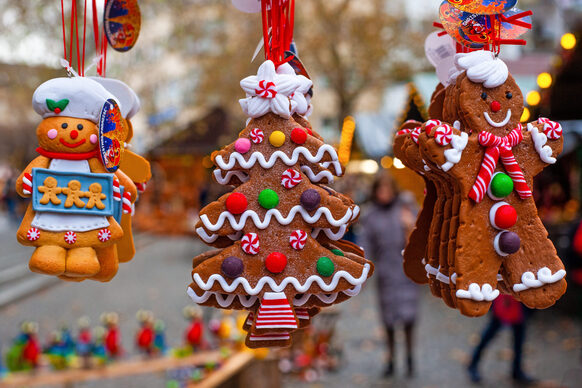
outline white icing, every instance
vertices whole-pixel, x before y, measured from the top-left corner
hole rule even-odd
[[[277,73],[290,75],[296,77],[299,83],[299,87],[295,90],[290,99],[296,103],[293,113],[297,113],[300,115],[305,115],[309,112],[310,108],[310,104],[308,98],[309,97],[308,92],[312,85],[312,81],[308,78],[302,75],[297,75],[291,65],[287,63],[280,65],[277,69]]]
[[[461,130],[461,125],[460,121],[456,120],[453,124],[453,128],[458,129],[456,130]]]
[[[219,169],[215,169],[213,172],[214,176],[216,180],[219,184],[224,185],[229,184],[230,180],[234,177],[236,177],[243,183],[248,181],[249,179],[249,175],[242,171],[227,171],[225,175],[223,177],[222,171]]]
[[[497,274],[497,281],[503,281],[503,278],[501,274]]]
[[[495,214],[500,207],[507,205],[510,205],[506,202],[498,202],[493,205],[490,210],[489,215],[490,224],[496,229],[500,230],[504,230],[503,229],[498,227],[495,223]]]
[[[490,198],[496,201],[499,201],[503,199],[504,198],[500,198],[493,195],[492,190],[491,191],[492,186],[490,183],[487,189],[487,193]],[[501,174],[501,172],[496,172],[492,175],[491,182],[492,182],[497,174]]]
[[[217,234],[208,234],[205,230],[204,228],[200,227],[196,229],[196,233],[198,234],[201,239],[207,243],[212,243],[218,239],[219,235]],[[241,231],[238,232],[233,234],[231,234],[227,235],[227,237],[234,241],[235,241],[239,240],[242,235]]]
[[[456,285],[457,275],[458,274],[454,273],[450,275],[450,279],[453,284]]]
[[[240,82],[241,87],[247,95],[247,98],[239,100],[241,107],[246,115],[255,118],[259,117],[271,112],[285,118],[289,118],[298,103],[289,99],[300,85],[298,77],[286,74],[277,74],[274,63],[268,59],[259,68],[256,76],[251,76],[247,77]]]
[[[460,289],[456,291],[457,298],[464,299],[469,299],[474,300],[479,302],[484,301],[490,302],[496,299],[500,294],[499,290],[493,288],[490,284],[486,283],[482,285],[482,286],[476,283],[471,283],[468,288],[468,290],[462,290]]]
[[[243,277],[239,277],[235,279],[229,285],[222,275],[216,273],[211,275],[206,282],[202,279],[198,273],[194,273],[193,278],[194,282],[203,290],[207,291],[211,289],[216,281],[218,282],[223,290],[227,293],[232,293],[241,284],[248,295],[256,295],[261,292],[264,286],[268,285],[273,292],[282,292],[288,285],[292,285],[298,293],[305,293],[315,282],[325,292],[331,292],[336,288],[340,280],[344,279],[354,286],[363,284],[367,277],[370,269],[370,265],[366,263],[363,267],[360,277],[356,278],[346,271],[342,270],[336,272],[331,280],[328,284],[318,275],[312,275],[302,284],[294,277],[287,277],[278,284],[273,278],[267,276],[263,277],[256,282],[256,286],[252,287],[247,279]]]
[[[325,170],[320,172],[316,174],[315,175],[313,171],[309,166],[303,165],[302,167],[301,165],[301,170],[308,178],[311,182],[316,183],[317,183],[325,179],[327,179],[327,183],[333,183],[334,179],[333,174],[329,171]]]
[[[330,166],[333,166],[336,172],[337,177],[342,175],[342,170],[341,165],[337,159],[336,161],[335,157],[333,161],[327,161],[319,164],[324,168],[329,169]]]
[[[224,162],[221,154],[215,157],[215,162],[220,169],[227,171],[232,169],[237,162],[243,169],[249,169],[253,167],[257,160],[263,169],[271,169],[279,158],[288,166],[292,166],[297,165],[300,155],[312,163],[319,163],[327,152],[333,160],[332,162],[325,162],[321,164],[325,168],[333,163],[336,170],[337,175],[341,175],[341,166],[338,161],[338,157],[336,151],[331,145],[325,144],[319,148],[316,155],[312,155],[308,149],[304,147],[298,147],[294,149],[291,157],[282,151],[276,151],[266,160],[265,156],[260,152],[253,152],[247,161],[244,156],[237,152],[233,152],[230,156],[228,162]]]
[[[444,151],[444,154],[446,161],[441,167],[443,171],[447,172],[456,164],[460,161],[463,152],[467,145],[468,141],[468,133],[463,132],[459,135],[453,135],[451,141],[450,148]]]
[[[536,150],[542,161],[549,164],[553,164],[556,163],[556,158],[552,156],[553,152],[552,148],[548,145],[546,145],[547,141],[547,137],[545,133],[539,131],[537,127],[534,126],[530,123],[527,124],[527,129],[530,133]]]
[[[468,77],[472,82],[482,84],[486,88],[494,88],[500,86],[505,83],[509,75],[507,65],[492,52],[488,51],[480,50],[469,53],[463,53],[455,55],[455,66],[462,71],[466,71]]]
[[[508,109],[505,119],[501,122],[497,122],[493,121],[488,113],[489,112],[483,112],[485,118],[489,125],[498,128],[505,126],[509,121],[511,118],[511,109]]]
[[[499,256],[505,257],[509,255],[508,253],[503,252],[500,248],[499,244],[500,236],[501,236],[503,232],[500,232],[495,236],[493,245],[496,252]]]
[[[552,271],[548,267],[544,267],[539,269],[537,273],[537,278],[533,272],[526,272],[522,274],[521,281],[523,283],[514,284],[513,288],[514,292],[521,292],[529,289],[542,287],[545,284],[550,284],[555,283],[559,281],[565,277],[566,271],[562,269],[558,270],[556,273],[552,274]]]
[[[423,258],[421,263],[425,264],[425,271],[427,272],[427,276],[432,275],[436,277],[436,280],[446,284],[450,284],[450,280],[448,276],[441,272],[440,271],[441,265],[437,268],[430,265],[431,264],[426,264],[426,260]]]
[[[439,266],[436,276],[436,279],[441,282],[446,284],[450,284],[450,280],[448,276],[441,272],[440,273],[440,269],[441,267]]]
[[[312,238],[317,238],[320,232],[324,232],[324,233],[330,240],[334,240],[335,241],[339,240],[345,235],[347,227],[347,223],[343,225],[339,228],[338,232],[334,233],[330,228],[314,228],[311,234]]]
[[[430,275],[436,276],[438,272],[438,268],[434,267],[427,263],[425,266],[425,271],[427,272],[427,276]]]
[[[238,231],[243,229],[248,218],[251,218],[257,228],[262,229],[267,228],[270,224],[273,215],[281,225],[287,225],[291,223],[298,212],[308,224],[314,224],[324,215],[329,223],[335,227],[339,227],[351,220],[356,210],[359,212],[359,206],[354,206],[353,211],[350,207],[342,218],[336,220],[329,209],[325,207],[319,207],[312,217],[301,205],[296,205],[291,209],[285,218],[278,209],[271,209],[267,211],[263,220],[261,220],[259,215],[254,210],[247,210],[242,213],[238,221],[236,219],[234,215],[226,211],[221,213],[215,224],[211,222],[206,214],[201,215],[200,219],[203,223],[206,229],[215,232],[223,226],[225,219],[227,219],[232,227]]]

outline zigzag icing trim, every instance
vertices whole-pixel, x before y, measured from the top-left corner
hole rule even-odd
[[[341,279],[344,279],[354,286],[363,284],[367,277],[370,269],[370,265],[366,263],[363,268],[360,278],[354,278],[348,271],[341,270],[335,273],[330,283],[326,283],[320,276],[312,275],[302,284],[294,277],[286,277],[281,283],[277,284],[273,278],[265,276],[258,281],[255,287],[252,287],[246,278],[242,277],[235,278],[230,285],[221,274],[212,274],[209,278],[207,282],[204,282],[198,273],[194,273],[193,278],[194,282],[203,290],[207,291],[211,289],[216,281],[226,293],[233,293],[239,285],[242,285],[247,295],[257,295],[267,283],[273,292],[282,292],[290,283],[298,293],[305,293],[315,282],[325,292],[329,292],[334,291]]]
[[[304,147],[298,147],[294,149],[291,157],[282,151],[276,151],[270,156],[268,162],[262,153],[258,152],[253,152],[247,161],[244,156],[237,152],[233,152],[230,156],[228,162],[224,162],[221,154],[215,157],[215,162],[218,167],[223,170],[230,170],[238,163],[243,169],[248,169],[254,166],[258,160],[262,168],[269,169],[273,167],[277,159],[281,159],[287,166],[293,166],[297,164],[300,156],[305,157],[310,163],[319,163],[322,159],[325,153],[329,154],[333,161],[329,163],[334,165],[338,174],[341,174],[341,167],[338,161],[338,157],[334,148],[331,145],[325,144],[319,148],[316,156],[312,155],[308,149]]]
[[[324,215],[329,223],[335,227],[340,227],[356,217],[359,212],[359,207],[355,205],[354,209],[348,209],[344,216],[338,220],[334,219],[330,210],[325,207],[319,207],[312,217],[301,205],[297,205],[291,208],[286,218],[278,209],[271,209],[267,211],[263,220],[261,220],[258,214],[252,210],[245,210],[237,221],[234,215],[226,211],[220,214],[218,220],[213,224],[206,214],[201,215],[200,219],[203,223],[205,228],[213,232],[219,230],[227,219],[231,226],[237,231],[243,230],[248,218],[251,218],[255,226],[261,229],[267,228],[270,224],[272,217],[276,218],[279,224],[284,225],[290,224],[298,213],[300,214],[307,223],[311,224],[315,223]]]
[[[187,291],[188,294],[194,302],[200,304],[204,303],[213,296],[221,308],[229,308],[237,297],[243,307],[249,308],[257,302],[258,296],[228,294],[228,295],[207,291],[206,291],[200,296],[197,295],[193,289],[189,287]],[[299,298],[295,297],[293,300],[293,305],[298,307],[303,306],[313,295],[321,301],[326,304],[331,304],[335,302],[340,293],[337,292],[332,294],[304,294]],[[356,285],[353,289],[343,291],[341,292],[351,297],[358,295],[362,288],[362,285]]]
[[[200,227],[196,229],[196,232],[203,241],[207,243],[212,243],[218,239],[219,235],[217,234],[207,234],[204,228]],[[240,239],[242,235],[241,231],[238,232],[233,234],[231,234],[227,235],[227,237],[234,241],[236,241]]]
[[[220,169],[215,169],[213,172],[214,176],[216,180],[219,184],[224,185],[228,184],[233,177],[237,177],[242,183],[246,182],[250,179],[249,178],[248,174],[247,174],[242,171],[227,171],[225,175],[223,177],[222,172]]]
[[[303,165],[302,167],[301,165],[301,170],[308,178],[311,182],[316,183],[317,183],[325,179],[327,179],[327,183],[332,183],[334,180],[333,174],[327,170],[321,171],[315,175],[312,169],[308,166]]]
[[[314,228],[311,234],[312,238],[317,238],[320,233],[321,232],[322,232],[331,240],[332,240],[336,241],[341,239],[346,232],[347,226],[348,225],[342,225],[338,231],[338,232],[334,233],[330,228]]]
[[[537,288],[541,287],[545,284],[550,284],[555,283],[559,281],[565,277],[566,271],[562,269],[553,274],[551,270],[546,267],[544,267],[538,270],[537,275],[532,272],[527,272],[523,273],[521,279],[522,283],[512,285],[515,292],[520,292],[532,288]]]

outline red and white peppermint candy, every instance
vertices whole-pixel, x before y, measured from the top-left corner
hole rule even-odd
[[[418,144],[419,138],[421,131],[421,127],[418,127],[411,131],[411,139],[417,144]]]
[[[399,130],[396,134],[397,136],[404,135],[411,133],[412,130],[409,128],[403,128],[405,129]]]
[[[32,175],[29,173],[24,173],[22,181],[22,190],[25,195],[29,195],[32,194]]]
[[[259,253],[260,249],[260,243],[258,235],[255,233],[246,233],[241,240],[241,247],[244,252],[251,255],[255,255]]]
[[[39,229],[33,227],[29,229],[27,233],[27,239],[30,241],[35,241],[39,239],[40,237],[40,233]]]
[[[294,249],[299,250],[303,249],[305,246],[307,239],[307,233],[301,230],[294,230],[291,234],[289,240],[290,244]]]
[[[111,231],[107,228],[105,229],[103,229],[98,232],[98,238],[100,242],[106,242],[110,240],[111,236]]]
[[[435,134],[435,142],[441,146],[445,146],[450,144],[452,140],[453,131],[451,127],[447,124],[441,124],[440,126],[436,127]]]
[[[264,131],[258,128],[255,128],[250,131],[250,135],[249,136],[253,143],[257,144],[262,143],[262,142],[264,139]]]
[[[259,83],[259,88],[255,90],[256,95],[261,97],[264,98],[268,98],[270,99],[275,98],[276,94],[277,96],[277,92],[275,89],[275,83],[271,81],[264,80],[260,80]]]
[[[428,120],[425,125],[425,129],[426,133],[430,135],[432,132],[432,130],[438,127],[442,126],[443,123],[441,121],[437,120]]]
[[[300,183],[302,179],[301,175],[298,171],[291,168],[290,168],[283,172],[282,176],[281,183],[286,189],[290,189],[294,187]]]
[[[548,138],[554,140],[558,139],[562,136],[563,132],[562,126],[558,123],[550,120],[546,118],[539,118],[537,123],[541,123],[544,124],[543,132],[545,133]]]
[[[72,231],[69,231],[65,233],[64,238],[65,242],[69,244],[73,244],[76,243],[77,239],[77,237],[76,233]]]

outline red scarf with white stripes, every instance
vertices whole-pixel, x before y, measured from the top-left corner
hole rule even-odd
[[[517,128],[513,129],[507,136],[503,137],[496,136],[488,132],[484,131],[480,132],[478,137],[480,145],[487,147],[484,157],[477,179],[470,192],[469,197],[478,203],[482,201],[489,186],[496,168],[498,160],[500,158],[509,177],[513,180],[515,189],[521,199],[531,197],[532,193],[525,180],[524,175],[515,158],[511,148],[517,145],[523,140],[522,127],[520,123]]]

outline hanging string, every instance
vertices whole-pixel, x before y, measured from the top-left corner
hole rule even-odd
[[[63,39],[64,57],[65,61],[67,59],[67,55],[66,38],[65,19],[64,10],[64,0],[61,0],[61,11],[62,27]]]
[[[82,54],[82,64],[80,70],[82,76],[85,76],[85,64],[86,34],[87,14],[87,0],[84,0],[84,10],[83,29],[83,33]]]
[[[293,57],[285,58],[285,52],[289,50],[293,38],[294,10],[295,0],[261,0],[261,4],[265,58],[274,62],[276,66],[286,62],[292,59]]]

